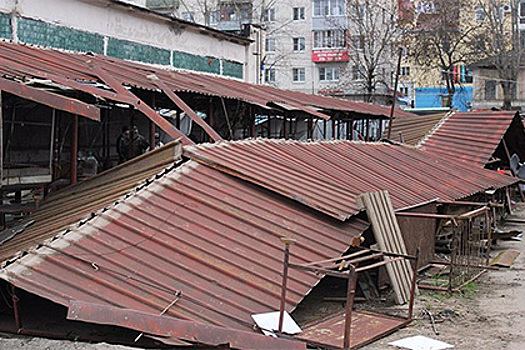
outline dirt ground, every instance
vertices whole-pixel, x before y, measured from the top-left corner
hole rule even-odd
[[[416,335],[422,335],[454,345],[454,349],[499,350],[525,350],[525,276],[523,272],[525,268],[525,241],[499,241],[497,245],[493,247],[492,257],[502,250],[510,248],[520,250],[520,254],[511,268],[488,272],[463,292],[450,295],[438,292],[422,291],[416,302],[414,317],[419,318],[407,327],[389,336],[362,348],[363,350],[397,349],[387,343],[400,339]],[[518,207],[512,217],[525,221],[525,204],[518,202]],[[436,328],[438,335],[434,332],[428,316],[423,314],[422,309],[430,311],[437,319]],[[525,231],[525,225],[507,225],[506,228]]]
[[[450,295],[439,292],[422,291],[417,298],[414,314],[416,319],[411,325],[361,349],[368,350],[395,349],[389,342],[411,336],[422,335],[454,345],[455,349],[496,350],[525,350],[525,274],[525,241],[499,241],[497,246],[493,247],[492,257],[505,248],[519,249],[521,252],[511,269],[490,270],[463,292]],[[53,349],[76,350],[97,350],[108,349],[113,350],[136,349],[128,347],[103,343],[95,344],[80,342],[52,340],[41,338],[19,336],[0,333],[0,349],[27,350],[49,350]],[[525,204],[519,203],[513,217],[525,220]],[[428,316],[423,314],[423,310],[429,310],[436,318],[436,334],[433,329]],[[525,225],[509,225],[505,228],[525,231]]]

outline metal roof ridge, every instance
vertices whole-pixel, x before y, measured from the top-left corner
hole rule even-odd
[[[451,111],[447,113],[446,113],[439,122],[434,125],[427,133],[415,146],[416,149],[422,148],[426,141],[442,127],[449,118],[456,114],[456,111]]]
[[[47,254],[42,252],[43,249],[52,250],[58,249],[55,247],[51,248],[45,244],[53,243],[62,248],[63,239],[66,235],[73,234],[67,237],[76,237],[75,241],[79,240],[88,234],[79,235],[76,231],[82,227],[87,223],[114,209],[117,205],[133,198],[144,190],[148,188],[152,185],[158,184],[158,181],[164,178],[168,175],[174,175],[176,180],[183,174],[196,167],[199,163],[192,161],[184,162],[178,161],[171,167],[162,170],[159,174],[155,174],[145,181],[124,194],[119,198],[115,200],[110,204],[96,211],[91,213],[86,217],[77,221],[73,224],[58,233],[54,236],[32,246],[23,251],[16,253],[12,257],[0,262],[0,276],[4,275],[8,280],[10,272],[6,270],[13,264],[27,257],[29,252],[38,252],[39,253],[29,257],[28,260],[37,263],[42,259],[38,254]],[[117,217],[123,215],[118,213]],[[47,255],[53,254],[50,251]],[[73,236],[76,232],[78,236]]]

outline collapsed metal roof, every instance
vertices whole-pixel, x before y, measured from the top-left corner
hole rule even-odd
[[[345,141],[327,141],[305,142],[278,140],[257,139],[215,144],[204,144],[184,148],[184,155],[193,159],[281,194],[340,220],[346,220],[360,211],[354,199],[361,193],[388,190],[396,209],[412,206],[437,198],[445,200],[456,200],[492,187],[499,188],[515,183],[516,179],[500,175],[488,170],[472,169],[463,163],[450,159],[432,155],[407,146],[399,146],[382,143],[365,143]]]
[[[82,210],[88,217],[66,230],[57,224],[55,230],[45,231],[45,213],[54,212],[54,221],[69,224],[68,212],[63,214],[48,207],[34,215],[41,218],[23,232],[30,236],[41,235],[41,241],[26,252],[7,262],[1,273],[2,277],[18,287],[67,307],[72,299],[158,314],[182,292],[180,299],[167,311],[165,315],[196,322],[240,330],[252,330],[251,314],[276,310],[279,306],[283,248],[279,238],[283,236],[297,239],[291,258],[297,262],[305,262],[339,256],[349,248],[353,237],[360,235],[369,225],[359,220],[341,222],[305,209],[302,205],[193,161],[188,161],[151,182],[135,193],[104,210],[88,215],[89,209]],[[316,284],[321,277],[297,270],[290,273],[286,309],[291,311]],[[70,196],[71,201],[89,198],[89,192]],[[12,241],[22,240],[24,236],[15,236]],[[94,193],[100,190],[92,187]]]
[[[389,139],[396,142],[401,142],[413,146],[417,145],[438,122],[446,115],[442,113],[441,114],[423,115],[400,115],[395,118],[392,124],[391,135]],[[388,138],[387,131],[383,132],[383,138]]]
[[[347,142],[300,142],[269,140],[247,140],[188,147],[185,154],[189,159],[181,165],[173,167],[178,157],[170,157],[167,163],[156,162],[148,174],[162,167],[163,171],[130,192],[130,186],[146,177],[133,172],[118,182],[119,171],[109,172],[56,195],[29,218],[35,223],[7,242],[0,277],[17,287],[67,307],[73,302],[84,302],[155,314],[161,313],[182,320],[242,331],[250,331],[253,327],[252,314],[277,310],[279,305],[283,247],[279,237],[289,237],[297,241],[291,254],[293,262],[302,263],[341,256],[369,224],[354,218],[347,220],[358,211],[354,201],[357,194],[378,189],[388,189],[397,208],[419,204],[435,197],[455,199],[492,187],[502,187],[516,182],[512,178],[485,170],[472,171],[460,163],[441,159],[404,146]],[[322,277],[294,269],[289,275],[286,310],[292,311]],[[141,157],[144,163],[155,152]],[[178,340],[176,336],[170,336],[170,342]]]
[[[161,92],[158,82],[173,92],[183,92],[239,100],[272,111],[276,105],[279,110],[301,112],[311,116],[328,119],[331,113],[351,113],[355,116],[370,118],[389,118],[390,108],[372,104],[278,89],[270,86],[249,84],[241,81],[216,76],[164,69],[105,56],[80,54],[48,49],[41,49],[19,44],[0,42],[0,88],[16,95],[96,120],[99,119],[100,111],[98,107],[75,99],[46,91],[24,84],[33,78],[46,79],[53,83],[103,99],[132,105],[144,112],[146,103],[122,87],[124,86]],[[397,109],[396,115],[408,115],[411,114]]]
[[[470,162],[483,167],[488,163],[514,122],[518,139],[525,140],[525,134],[519,113],[512,111],[479,111],[474,112],[456,112],[445,117],[436,126],[422,141],[419,146],[424,150],[439,156],[443,156],[452,157],[456,159]]]

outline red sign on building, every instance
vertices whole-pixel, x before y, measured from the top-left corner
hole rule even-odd
[[[322,50],[324,51],[312,51],[312,61],[315,62],[342,62],[347,61],[349,60],[348,51],[346,50],[336,50],[326,51]]]

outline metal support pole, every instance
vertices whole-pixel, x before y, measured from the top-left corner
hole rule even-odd
[[[355,292],[357,281],[357,274],[354,265],[350,265],[349,275],[347,287],[347,298],[345,308],[345,316],[344,337],[344,341],[343,346],[344,350],[350,350],[351,330],[351,322],[352,310],[354,302]]]
[[[393,95],[392,103],[391,107],[389,123],[388,128],[387,139],[391,139],[391,135],[392,125],[394,117],[395,106],[397,95],[398,83],[399,81],[400,69],[402,54],[402,50],[400,47],[399,51],[398,58],[396,75],[395,80]]]
[[[208,114],[208,123],[212,129],[214,128],[215,118],[213,104],[213,100],[211,100],[209,105]],[[208,142],[213,142],[213,141],[212,137],[208,135]],[[225,117],[228,118],[228,116]]]
[[[77,183],[77,168],[78,144],[78,127],[79,129],[78,115],[74,115],[73,118],[72,136],[71,143],[71,153],[70,157],[71,165],[70,184],[72,185]]]
[[[14,315],[16,328],[17,328],[17,331],[20,331],[22,327],[19,310],[19,302],[20,300],[16,294],[15,286],[11,283],[11,291],[13,306]]]
[[[249,107],[250,120],[250,136],[254,138],[256,137],[256,132],[255,119],[255,115],[253,112],[253,107],[251,104]]]
[[[417,276],[418,266],[420,254],[420,250],[419,246],[416,250],[416,254],[414,262],[414,269],[411,284],[410,296],[409,303],[408,316],[408,320],[412,320],[413,316],[413,312],[415,297],[416,288],[417,280]]]
[[[154,150],[155,148],[155,140],[156,124],[152,121],[150,119],[149,128],[149,136],[150,150]],[[152,110],[156,108],[156,102],[155,95],[156,94],[152,93],[151,106]]]
[[[290,246],[296,242],[292,239],[289,239],[285,237],[282,237],[281,240],[285,245],[284,264],[283,271],[283,275],[281,289],[281,294],[279,314],[278,332],[282,334],[283,323],[284,319],[285,303],[287,284],[288,273],[289,265]]]

